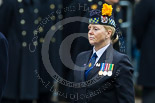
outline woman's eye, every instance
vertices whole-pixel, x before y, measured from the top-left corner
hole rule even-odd
[[[99,29],[96,28],[93,30],[97,31]]]

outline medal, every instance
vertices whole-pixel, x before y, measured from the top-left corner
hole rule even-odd
[[[110,64],[106,63],[105,68],[103,74],[105,77],[107,74],[108,65]]]
[[[99,75],[102,76],[100,75],[107,76],[112,76],[112,72],[113,70],[114,64],[102,63],[101,62],[100,72],[99,70],[98,75]],[[97,65],[99,65],[98,63]]]
[[[107,75],[107,71],[104,71],[103,74],[105,77]]]
[[[108,71],[108,76],[112,76],[112,71]]]
[[[110,66],[108,72],[108,76],[112,76],[112,72],[113,70],[114,64],[110,64]]]
[[[99,71],[98,75],[99,73],[99,75],[103,75],[103,71]]]
[[[106,64],[102,63],[101,64],[100,71],[98,73],[99,75],[103,75],[103,73],[104,65]]]

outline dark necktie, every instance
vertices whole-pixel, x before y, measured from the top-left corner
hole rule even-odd
[[[85,71],[85,81],[87,78],[88,74],[93,68],[94,67],[97,56],[95,52],[89,61]]]

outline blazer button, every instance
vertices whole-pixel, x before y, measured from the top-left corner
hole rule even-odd
[[[52,3],[50,6],[51,9],[54,9],[55,7],[54,3],[53,5]]]
[[[91,5],[91,9],[95,10],[96,8],[97,10],[97,6],[98,5],[95,4]]]
[[[23,1],[21,0],[16,0],[20,3]]]
[[[92,2],[92,0],[88,0],[88,2]]]
[[[53,36],[51,40],[52,43],[56,42],[56,40]]]
[[[25,24],[25,20],[23,19],[19,22],[23,25]]]
[[[99,5],[101,6],[103,3],[102,1],[99,1],[98,4]]]
[[[26,36],[26,31],[22,31],[22,36]]]
[[[39,27],[39,31],[40,33],[43,32],[43,27]]]
[[[119,6],[117,6],[116,9],[117,12],[120,12],[121,7]]]
[[[20,14],[24,13],[24,9],[22,8],[20,8],[19,11],[19,13],[22,13]]]
[[[34,14],[35,12],[37,14],[39,11],[36,7],[34,10]]]
[[[52,26],[51,29],[52,30],[54,31],[56,28],[55,26]]]
[[[51,20],[53,20],[54,21],[56,17],[55,16],[51,16]]]
[[[40,43],[42,43],[44,42],[44,38],[40,38],[39,42],[40,40]]]
[[[117,21],[121,24],[123,21],[124,20],[120,19]]]
[[[23,47],[26,47],[27,45],[26,41],[25,43],[24,41],[22,44]]]
[[[36,23],[36,25],[40,22],[36,19],[34,22],[35,25]]]

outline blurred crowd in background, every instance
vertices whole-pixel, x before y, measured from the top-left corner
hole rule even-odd
[[[136,103],[155,103],[155,74],[155,64],[154,60],[155,56],[155,45],[154,47],[155,39],[155,0],[88,0],[0,0],[0,31],[4,34],[8,41],[9,45],[9,64],[8,79],[4,94],[3,93],[2,103],[69,103],[70,99],[65,97],[64,95],[69,92],[66,86],[62,85],[54,80],[49,74],[45,68],[42,58],[42,44],[46,41],[45,37],[48,33],[50,31],[54,32],[54,36],[50,40],[49,44],[48,57],[55,71],[58,75],[64,79],[69,80],[70,72],[71,70],[62,63],[59,53],[60,46],[63,40],[69,36],[75,33],[88,33],[88,24],[81,21],[83,20],[78,21],[70,22],[64,25],[60,23],[56,26],[55,24],[64,19],[71,17],[89,17],[89,11],[92,9],[100,9],[105,2],[109,4],[113,5],[113,12],[116,24],[117,24],[116,33],[120,39],[114,44],[114,48],[119,51],[128,55],[130,58],[134,67],[134,74],[133,78],[135,86],[135,93]],[[78,37],[72,42],[71,47],[67,45],[61,50],[70,50],[71,58],[75,63],[76,57],[80,52],[92,49],[92,47],[89,43],[87,39],[83,37]],[[68,58],[63,54],[62,52],[63,58]],[[58,95],[57,91],[59,91],[61,95]]]

